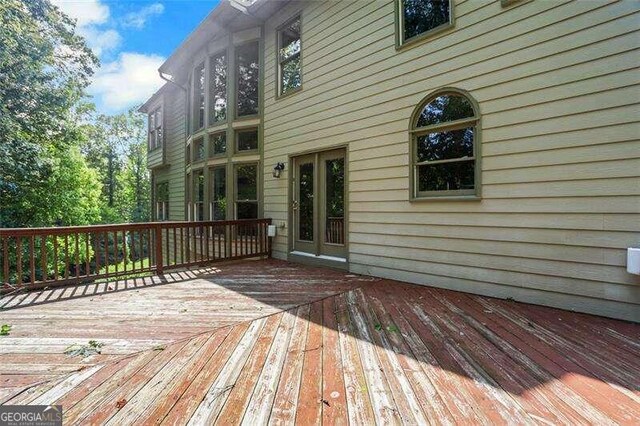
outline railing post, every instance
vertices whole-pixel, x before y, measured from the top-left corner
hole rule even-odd
[[[156,223],[154,227],[155,229],[155,241],[156,273],[158,275],[163,275],[163,263],[162,240],[162,229],[160,224]]]
[[[269,259],[272,258],[272,240],[273,238],[268,236],[268,228],[272,223],[272,219],[268,219],[268,220],[265,227],[265,231],[267,235],[267,241],[268,249],[267,247],[268,253],[268,257]]]

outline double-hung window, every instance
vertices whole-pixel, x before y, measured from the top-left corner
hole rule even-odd
[[[210,218],[213,220],[226,220],[226,214],[227,201],[226,192],[226,166],[222,165],[223,166],[217,166],[211,169],[210,173],[211,179],[211,193]]]
[[[235,171],[236,187],[236,219],[254,219],[258,218],[258,164],[242,164],[236,165]]]
[[[148,115],[149,141],[148,147],[150,151],[154,149],[162,146],[163,136],[163,128],[162,109],[163,108],[159,107],[154,110]]]
[[[413,164],[412,168],[413,186],[412,198],[423,198],[445,196],[479,196],[479,153],[478,136],[479,118],[476,107],[467,95],[454,89],[448,89],[430,96],[419,105],[413,117],[411,135]]]
[[[156,220],[160,221],[164,221],[169,220],[169,182],[164,182],[156,185],[156,198],[155,202],[156,206]]]
[[[300,28],[301,22],[299,16],[282,27],[278,32],[278,73],[279,77],[278,90],[278,95],[284,95],[300,88],[302,83],[301,68],[301,35]]]

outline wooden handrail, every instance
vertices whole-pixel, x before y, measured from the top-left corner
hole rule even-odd
[[[202,266],[215,262],[253,257],[266,257],[271,255],[271,242],[267,235],[267,229],[272,219],[249,219],[245,220],[185,222],[156,222],[124,224],[39,228],[0,228],[0,294],[22,289],[39,288],[54,285],[93,281],[97,279],[124,277],[141,274],[163,274],[166,270],[196,266]]]

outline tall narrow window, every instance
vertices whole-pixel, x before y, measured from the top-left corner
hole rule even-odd
[[[279,74],[279,94],[283,95],[296,90],[301,86],[301,45],[300,18],[298,17],[288,23],[278,31],[278,52]]]
[[[186,165],[192,164],[191,163],[192,157],[191,150],[191,146],[192,145],[188,144],[187,145],[185,148],[185,161]]]
[[[209,135],[209,141],[210,145],[209,149],[210,156],[218,156],[226,154],[226,132],[219,132]]]
[[[423,197],[449,195],[478,195],[477,177],[479,173],[478,166],[478,149],[476,141],[479,117],[471,101],[463,94],[453,90],[447,90],[428,97],[418,108],[414,114],[412,136],[414,197]]]
[[[205,185],[204,176],[204,172],[200,170],[193,173],[194,182],[193,183],[193,191],[194,189],[193,198],[193,221],[200,221],[204,220],[204,189]]]
[[[149,151],[154,149],[162,146],[163,140],[163,126],[162,109],[159,107],[154,110],[148,115],[149,141]]]
[[[209,102],[210,114],[209,119],[210,125],[226,120],[227,108],[227,66],[226,53],[221,53],[211,58],[210,63],[210,93]]]
[[[226,214],[227,201],[226,194],[226,166],[218,166],[211,169],[211,187],[212,199],[210,209],[210,217],[214,220],[226,220]]]
[[[197,131],[204,127],[205,113],[205,68],[203,63],[195,69],[193,83],[194,81],[193,118],[194,121],[192,130]]]
[[[156,220],[160,221],[164,221],[169,220],[169,182],[164,182],[156,185],[156,198],[155,202],[156,206]]]
[[[258,218],[258,168],[257,164],[243,164],[236,166],[235,174],[236,176],[236,219],[254,219]]]
[[[399,3],[399,43],[401,44],[424,36],[428,34],[447,27],[451,25],[452,21],[452,10],[450,0],[397,0]]]
[[[259,110],[259,45],[257,41],[237,47],[236,52],[237,110],[237,117],[249,116],[258,114]]]

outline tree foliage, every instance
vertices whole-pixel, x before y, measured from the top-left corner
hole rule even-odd
[[[68,208],[56,209],[60,203],[47,204],[58,189],[55,185],[71,183],[70,179],[83,182],[90,177],[86,165],[73,151],[81,137],[78,127],[74,107],[81,98],[98,61],[86,46],[84,40],[75,33],[74,23],[46,0],[3,0],[0,5],[0,116],[0,226],[35,226],[48,225],[53,223],[80,224],[94,219],[91,212],[83,212],[77,216],[70,216]],[[64,193],[72,200],[85,199],[87,187],[79,186],[72,188],[65,186],[66,191],[76,191],[76,194]]]

